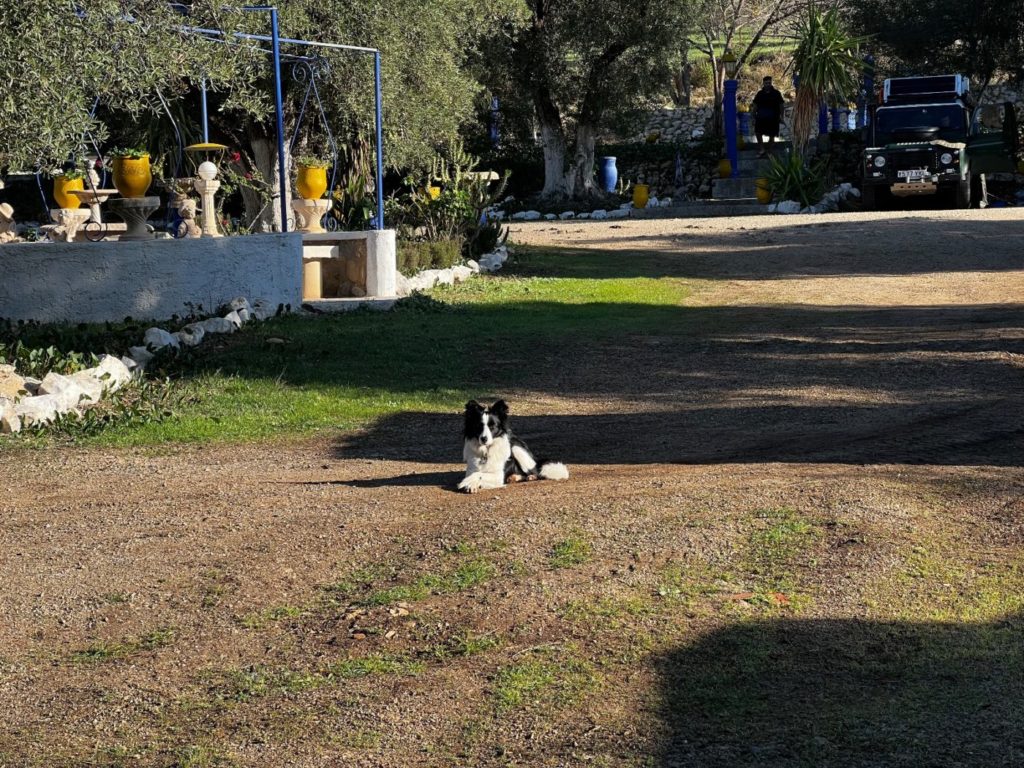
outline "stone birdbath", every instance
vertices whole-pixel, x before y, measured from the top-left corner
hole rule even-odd
[[[156,196],[145,196],[134,198],[117,198],[109,200],[107,204],[110,211],[122,219],[126,226],[126,232],[120,235],[119,240],[124,241],[143,241],[155,239],[153,225],[148,224],[147,219],[160,207],[160,198]]]
[[[102,224],[101,210],[100,206],[107,201],[109,197],[119,194],[116,189],[85,189],[83,190],[72,190],[69,192],[80,199],[88,208],[90,212],[90,221],[98,224]]]

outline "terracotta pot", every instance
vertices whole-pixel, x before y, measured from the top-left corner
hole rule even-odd
[[[323,196],[327,189],[328,184],[327,180],[326,167],[311,167],[299,166],[297,172],[296,189],[302,199],[317,200]]]
[[[82,202],[78,196],[71,194],[71,190],[84,190],[84,179],[80,178],[70,178],[63,176],[56,176],[53,180],[53,196],[59,208],[66,209],[76,209],[80,207]]]
[[[150,158],[147,154],[137,159],[126,157],[115,157],[112,164],[114,185],[123,198],[140,198],[145,196],[150,186],[152,179],[150,164]]]
[[[772,195],[767,178],[758,178],[755,183],[756,198],[759,203],[765,205],[771,202]]]
[[[645,208],[649,199],[649,185],[645,184],[636,184],[633,189],[633,207],[640,209]]]

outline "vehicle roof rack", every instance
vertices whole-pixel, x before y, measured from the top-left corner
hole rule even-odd
[[[938,75],[930,76],[891,78],[884,80],[883,103],[890,104],[920,103],[924,101],[943,102],[951,102],[969,99],[970,84],[968,78],[961,75]]]

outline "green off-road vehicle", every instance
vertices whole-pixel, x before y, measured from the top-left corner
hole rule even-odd
[[[985,173],[1014,172],[1017,134],[1016,115],[1011,104],[1004,104],[1001,130],[986,131],[980,126],[979,111],[971,101],[968,79],[959,75],[893,78],[884,81],[882,103],[875,107],[866,134],[861,192],[864,208],[873,209],[889,202],[891,197],[939,196],[947,206],[962,208],[986,205]]]

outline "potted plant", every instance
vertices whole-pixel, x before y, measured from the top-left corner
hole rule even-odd
[[[80,207],[83,201],[77,196],[72,194],[72,190],[84,190],[85,173],[77,168],[71,167],[53,173],[53,196],[59,208],[64,209],[76,209]]]
[[[132,148],[126,149],[116,149],[111,151],[113,182],[119,193],[125,198],[139,198],[144,197],[152,181],[149,153],[143,150]]]
[[[327,170],[329,163],[321,158],[314,156],[303,156],[296,160],[297,170],[296,189],[302,199],[317,200],[323,197],[327,189]]]

